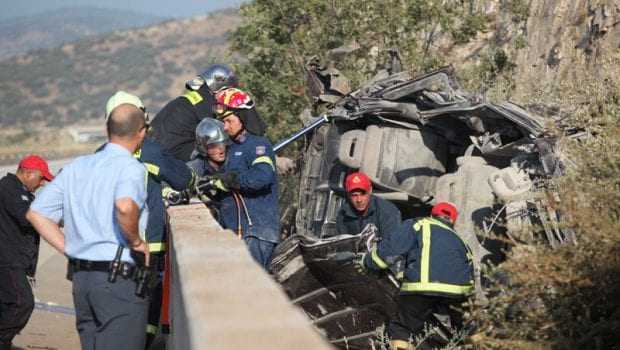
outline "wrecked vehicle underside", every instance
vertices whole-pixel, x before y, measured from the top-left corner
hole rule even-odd
[[[337,347],[353,349],[375,349],[379,341],[384,323],[396,314],[394,298],[398,291],[398,282],[388,274],[378,278],[357,274],[351,262],[370,248],[369,234],[336,236],[336,215],[345,198],[343,180],[347,173],[357,169],[366,173],[373,182],[373,194],[391,200],[401,211],[403,219],[428,215],[433,204],[442,201],[454,202],[460,213],[454,228],[473,250],[476,269],[476,297],[485,300],[480,277],[480,265],[489,251],[489,238],[498,235],[517,241],[529,241],[540,236],[554,246],[575,240],[573,231],[560,229],[552,178],[562,175],[563,169],[553,139],[545,136],[544,120],[509,101],[499,104],[487,102],[480,96],[467,93],[459,87],[452,69],[446,68],[415,78],[404,72],[380,75],[354,92],[350,92],[337,71],[321,70],[316,65],[310,68],[309,84],[316,100],[330,103],[324,115],[308,122],[313,130],[303,154],[295,234],[280,244],[273,257],[271,271],[294,303],[303,308],[321,332]]]

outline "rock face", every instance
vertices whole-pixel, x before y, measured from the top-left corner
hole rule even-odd
[[[556,0],[552,1],[530,1],[529,16],[524,26],[513,32],[513,35],[521,35],[525,42],[525,47],[514,49],[514,61],[517,66],[515,75],[522,81],[533,79],[548,81],[555,81],[575,74],[576,70],[583,69],[596,74],[600,65],[612,51],[620,47],[620,3],[613,0]]]

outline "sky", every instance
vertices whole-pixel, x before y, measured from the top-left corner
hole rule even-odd
[[[93,6],[125,10],[130,10],[141,13],[146,13],[168,18],[171,17],[190,17],[196,15],[204,14],[211,11],[231,7],[238,7],[242,0],[141,0],[0,0],[0,20],[4,20],[48,11],[70,6]]]

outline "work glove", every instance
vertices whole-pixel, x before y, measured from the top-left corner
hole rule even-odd
[[[187,191],[177,191],[169,187],[164,187],[162,190],[162,195],[167,204],[171,206],[183,204],[187,204],[189,201],[189,195]]]
[[[364,261],[366,256],[366,253],[362,254],[361,258],[354,260],[354,267],[357,273],[358,273],[361,275],[368,275],[368,270],[365,265]]]

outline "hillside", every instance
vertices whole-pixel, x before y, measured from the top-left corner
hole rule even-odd
[[[65,43],[73,42],[86,37],[108,33],[115,30],[143,27],[152,24],[163,21],[163,18],[147,14],[125,11],[86,6],[68,7],[35,15],[21,17],[0,22],[0,61],[16,55],[39,49],[53,48]]]
[[[163,104],[180,92],[185,81],[214,61],[224,61],[227,50],[226,35],[241,22],[235,10],[226,10],[205,16],[179,21],[169,21],[145,28],[119,31],[104,36],[67,44],[55,49],[41,50],[0,62],[0,125],[20,128],[24,126],[61,126],[86,119],[101,118],[106,99],[118,89],[125,89],[141,96],[150,111],[157,111]]]

